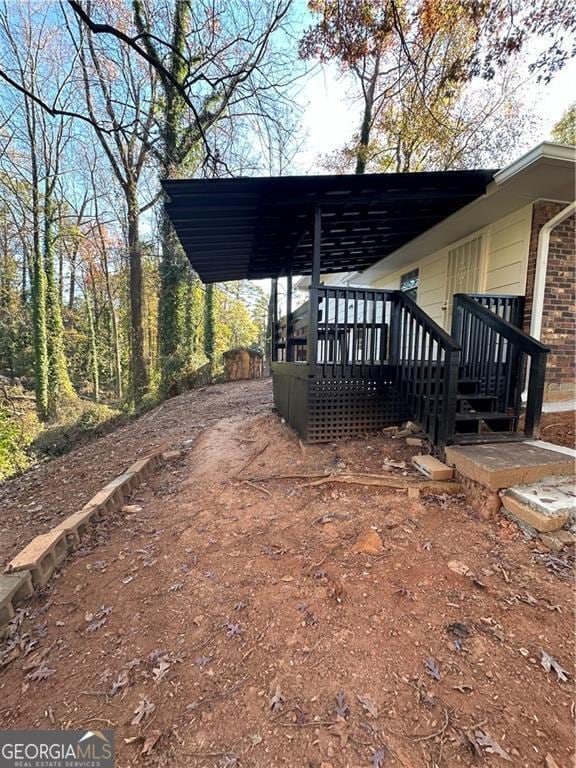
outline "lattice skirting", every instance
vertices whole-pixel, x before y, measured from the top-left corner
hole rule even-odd
[[[274,373],[274,392],[276,409],[307,443],[329,442],[348,437],[354,437],[379,430],[387,426],[399,424],[409,417],[404,402],[396,390],[392,370],[386,366],[376,375],[364,378],[354,377],[335,379],[318,377],[306,379],[299,379]]]

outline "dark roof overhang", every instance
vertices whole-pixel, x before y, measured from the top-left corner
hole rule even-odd
[[[204,282],[277,277],[287,273],[306,275],[311,273],[313,218],[315,208],[320,207],[322,212],[321,268],[323,273],[363,270],[430,228],[484,193],[495,172],[491,170],[470,170],[412,173],[261,178],[191,179],[161,181],[166,195],[166,209],[189,260]]]

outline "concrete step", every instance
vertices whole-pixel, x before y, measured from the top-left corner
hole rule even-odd
[[[514,486],[501,493],[502,502],[506,510],[514,517],[518,518],[539,532],[547,532],[556,531],[568,524],[576,522],[576,481],[575,477],[551,476],[534,483]]]
[[[504,443],[498,442],[475,445],[448,446],[445,450],[447,463],[453,465],[460,474],[494,491],[522,484],[533,483],[548,477],[574,475],[576,466],[576,451],[546,443],[541,444],[538,440],[524,442]]]

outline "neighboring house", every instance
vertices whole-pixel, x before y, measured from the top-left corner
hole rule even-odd
[[[576,313],[576,207],[575,203],[576,147],[545,142],[497,173],[483,195],[362,272],[323,276],[323,283],[332,286],[364,286],[405,291],[434,320],[447,331],[451,332],[452,298],[456,293],[525,296],[522,329],[552,349],[547,363],[545,401],[574,398],[575,388]]]

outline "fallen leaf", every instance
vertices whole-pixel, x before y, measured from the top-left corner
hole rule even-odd
[[[474,734],[477,744],[490,754],[496,754],[505,760],[512,761],[510,756],[487,732],[477,729]]]
[[[112,606],[102,606],[99,611],[95,614],[87,613],[85,617],[87,621],[92,621],[93,618],[95,621],[87,627],[86,631],[92,633],[96,631],[102,627],[106,622],[107,618],[110,614],[112,610]]]
[[[547,673],[552,670],[556,673],[558,681],[565,682],[568,680],[568,672],[551,656],[541,649],[541,665]]]
[[[313,626],[317,624],[318,620],[314,613],[307,609],[304,615],[304,624],[307,626]]]
[[[432,677],[437,680],[441,680],[440,670],[437,661],[432,658],[433,657],[428,657],[425,661],[424,665],[427,673]]]
[[[108,618],[104,617],[103,618],[99,620],[94,622],[87,627],[86,632],[91,633],[95,632],[101,628],[106,623],[107,619]]]
[[[156,745],[162,734],[161,730],[152,730],[148,732],[144,744],[140,754],[144,756],[150,754]]]
[[[447,625],[447,630],[454,635],[459,638],[463,638],[464,639],[469,637],[470,633],[469,629],[464,624],[457,622]]]
[[[273,713],[277,713],[281,711],[283,706],[285,702],[285,698],[283,694],[279,685],[276,685],[275,689],[271,697],[269,702],[269,706]]]
[[[41,666],[28,673],[26,677],[31,680],[36,681],[40,681],[46,679],[52,675],[57,671],[54,669],[50,669],[44,665]]]
[[[384,749],[379,749],[372,754],[371,759],[371,763],[374,768],[383,768],[384,765],[385,753]]]
[[[240,625],[232,623],[226,623],[227,635],[230,637],[238,637],[242,635],[242,631]]]
[[[335,710],[338,717],[346,718],[349,714],[349,707],[347,703],[345,694],[342,690],[336,694],[336,706]]]
[[[367,715],[371,717],[377,719],[379,712],[376,703],[373,698],[366,694],[361,696],[359,695],[356,697],[366,712]]]
[[[42,648],[30,655],[22,665],[22,670],[27,671],[31,670],[36,667],[41,666],[43,661],[46,657],[51,649],[50,647]]]
[[[207,665],[212,659],[214,657],[208,656],[198,656],[194,661],[194,663],[198,666],[203,667]]]
[[[131,724],[136,726],[141,724],[145,720],[154,712],[156,708],[155,704],[150,701],[145,697],[140,700],[134,712],[135,716],[131,722]]]
[[[458,685],[452,686],[454,690],[457,690],[463,693],[468,693],[472,691],[473,691],[473,686],[469,684],[465,683],[463,683]]]
[[[255,746],[261,743],[263,739],[261,735],[257,734],[252,734],[254,735],[250,735],[250,739],[251,743]]]
[[[110,694],[112,696],[116,695],[120,690],[128,685],[128,675],[126,671],[122,670],[115,681],[113,681]]]
[[[170,663],[163,657],[159,662],[158,666],[153,669],[153,675],[155,683],[161,682],[166,676],[170,668]]]

